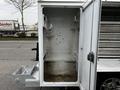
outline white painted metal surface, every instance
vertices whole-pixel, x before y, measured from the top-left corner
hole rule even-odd
[[[98,38],[100,37],[98,37],[100,29],[100,25],[101,15],[101,11],[102,5],[101,7],[102,3],[101,5],[101,0],[96,0],[94,1],[94,5],[93,20],[93,27],[92,25],[93,29],[92,34],[93,32],[92,37],[91,52],[92,50],[95,55],[94,58],[95,56],[94,60],[95,59],[94,63],[95,64],[91,63],[91,75],[89,76],[91,76],[90,80],[91,78],[90,83],[90,90],[95,90],[96,88],[96,83],[97,79],[96,81],[97,74],[96,76],[97,71],[96,73],[97,65],[97,60],[98,54],[97,56],[98,52],[97,54],[98,50],[97,52],[98,48]]]
[[[101,0],[104,1],[109,1],[116,2],[120,2],[120,0]]]
[[[99,59],[98,63],[97,64],[97,72],[114,72],[112,73],[116,72],[120,72],[120,59]]]
[[[81,85],[83,88],[83,90],[95,90],[96,76],[96,65],[97,57],[96,59],[97,55],[96,56],[97,48],[97,44],[98,38],[97,38],[99,27],[99,23],[100,7],[100,0],[96,0],[86,8],[84,12],[81,13],[84,13],[80,15],[82,15],[81,18],[83,18],[81,22],[82,24],[83,22],[81,29],[83,33],[80,34],[83,34],[83,39],[81,43],[84,45],[80,46],[80,54],[82,54],[80,59],[81,61],[81,69],[80,73],[81,79],[80,77],[81,81]],[[95,56],[94,60],[94,63],[88,61],[87,58],[88,53],[92,51],[92,53],[93,51]]]
[[[81,84],[84,89],[89,90],[89,80],[90,76],[89,78],[90,72],[90,63],[87,59],[87,56],[90,51],[91,39],[91,34],[92,28],[91,30],[92,24],[92,13],[91,8],[92,10],[93,6],[90,6],[90,8],[88,8],[84,11],[86,12],[82,12],[81,17],[82,18],[83,18],[81,22],[81,25],[83,22],[83,25],[81,27],[81,32],[84,32],[79,34],[83,34],[83,38],[82,36],[83,42],[80,42],[82,46],[80,46],[80,51],[79,52],[81,56],[80,58],[81,62],[80,67],[81,65],[81,71],[79,72],[81,77],[80,80],[81,80]]]
[[[58,1],[58,2],[54,0],[51,2],[47,1],[49,0],[39,1],[39,8],[38,12],[39,18],[39,25],[38,23],[39,31],[39,64],[36,66],[38,69],[34,71],[34,67],[30,69],[31,68],[26,68],[24,67],[20,69],[14,73],[14,76],[16,76],[16,80],[20,80],[22,83],[26,84],[27,87],[55,87],[60,86],[60,87],[64,86],[66,87],[73,86],[77,86],[81,88],[81,90],[95,90],[96,82],[96,72],[120,72],[120,61],[119,59],[99,59],[97,63],[97,55],[96,56],[97,51],[98,33],[99,28],[100,6],[100,0],[94,0],[90,2],[88,2],[84,4],[83,3],[79,4],[78,1],[72,1],[68,3],[70,1]],[[44,63],[47,62],[57,62],[57,64],[49,64],[47,68],[50,73],[55,74],[65,74],[67,70],[67,73],[72,73],[69,71],[71,67],[72,68],[69,63],[73,62],[77,62],[75,68],[76,66],[77,75],[77,79],[76,81],[72,80],[68,82],[64,81],[64,80],[59,82],[57,81],[49,81],[45,80],[45,70]],[[47,43],[48,47],[51,47],[48,49],[54,51],[48,55],[47,59],[44,59],[46,54],[47,50],[44,50],[44,45],[45,47],[44,40],[44,33],[43,28],[45,28],[44,23],[44,19],[45,15],[43,15],[43,9],[46,8],[57,8],[56,12],[54,9],[50,14],[47,15],[50,17],[52,23],[49,28],[49,30],[54,29],[52,28],[56,29],[55,32],[52,32],[52,35],[57,35],[57,38],[51,37],[53,38],[53,40],[47,40],[51,42]],[[74,35],[68,30],[73,26],[69,24],[72,22],[70,21],[74,20],[76,24],[77,20],[75,15],[75,17],[72,16],[73,13],[71,13],[67,18],[64,14],[66,13],[63,9],[75,9],[76,11],[76,8],[80,10],[80,33],[78,30],[77,33],[79,33],[79,41],[74,39],[77,39],[72,37],[74,37]],[[94,54],[94,63],[87,60],[87,55],[91,50]],[[100,24],[102,24],[119,25],[120,23],[118,22],[103,22]],[[78,49],[76,41],[79,42],[79,53],[77,53],[76,46]],[[118,33],[114,34],[119,37]],[[77,36],[76,32],[72,32]],[[53,71],[49,68],[53,67]],[[56,13],[57,11],[62,12],[60,13]],[[62,22],[58,23],[59,19]],[[113,43],[112,41],[112,46],[114,46]],[[63,10],[58,9],[59,8],[63,8],[61,9]],[[65,51],[66,52],[68,53],[66,55]],[[70,11],[73,12],[75,10]],[[111,50],[115,50],[114,48]],[[113,56],[109,57],[111,58],[112,57],[113,58]],[[62,32],[63,34],[59,33]],[[55,16],[59,15],[58,16],[58,17]],[[73,17],[73,19],[70,18]],[[63,40],[66,39],[66,41]],[[76,56],[79,55],[79,57]],[[96,65],[96,63],[97,64],[97,68]],[[34,72],[34,73],[31,72],[35,71]],[[67,30],[69,31],[64,31]],[[116,57],[115,55],[114,58]],[[68,63],[63,63],[66,62]]]
[[[42,8],[40,4],[38,4],[38,17],[39,15],[38,20],[38,35],[39,39],[38,37],[39,47],[39,68],[40,72],[39,76],[40,80],[40,85],[41,87],[41,83],[45,80],[42,79],[44,78],[43,75],[44,68],[43,67],[43,63],[44,65],[43,60],[44,55],[43,48],[43,28],[44,24],[43,20],[44,22],[44,17],[42,12],[43,10],[43,6]]]
[[[76,74],[75,77],[72,76],[72,78],[75,78],[75,79],[72,79],[69,77],[69,75],[74,75],[75,71],[77,70],[75,65],[75,61],[76,63],[78,53],[77,52],[78,40],[78,36],[79,28],[76,28],[79,27],[79,23],[76,27],[73,25],[77,25],[74,23],[78,23],[75,20],[75,15],[77,15],[78,13],[78,17],[79,19],[79,9],[73,8],[48,8],[44,7],[44,16],[48,16],[47,19],[49,20],[50,26],[52,23],[53,28],[49,30],[47,27],[44,27],[44,44],[45,56],[43,66],[44,64],[44,70],[40,73],[44,73],[44,79],[43,77],[44,82],[44,86],[70,86],[75,85],[73,84],[79,85],[77,79],[76,81]],[[66,77],[69,78],[69,79],[64,78]],[[68,77],[66,76],[67,75],[68,75]],[[61,78],[63,79],[58,79]],[[50,78],[47,78],[48,77]]]
[[[42,31],[43,30],[42,27],[43,27],[43,24],[40,23],[44,23],[42,22],[43,21],[43,17],[39,17],[39,20],[41,20],[39,21],[39,35],[40,37],[39,37],[40,45],[39,45],[40,48],[39,48],[40,53],[39,53],[40,54],[39,61],[40,61],[40,86],[79,86],[80,85],[79,79],[76,82],[71,81],[71,82],[63,82],[63,81],[62,82],[55,82],[53,81],[53,82],[47,82],[47,81],[44,81],[45,76],[44,76],[44,70],[46,69],[44,68],[44,61],[43,61],[43,58],[44,56],[42,56],[43,55],[43,50],[41,50],[43,46],[43,42],[41,42],[43,38],[43,35],[40,34],[43,34],[43,31]],[[43,12],[43,8],[47,7],[46,8],[52,7],[52,8],[68,8],[69,7],[69,8],[76,8],[76,7],[79,8],[82,7],[81,3],[79,3],[75,1],[69,1],[69,4],[68,1],[56,1],[55,0],[51,2],[51,1],[48,1],[46,0],[46,1],[39,1],[39,16],[43,16],[42,13]],[[56,47],[55,45],[54,45],[54,47],[51,47],[51,49],[49,49],[55,52],[56,50],[58,51],[59,50],[59,52],[65,49],[66,50],[66,48],[63,46],[63,48],[58,48],[59,46]],[[57,60],[60,59],[58,57],[61,54],[56,55],[52,54],[53,56],[52,57],[49,57],[49,60],[46,61],[49,61],[50,60],[51,61],[52,60],[56,61],[56,58],[55,57],[53,58],[53,56],[56,56],[57,57]],[[66,54],[63,54],[62,56],[60,56],[61,59],[62,60],[64,61],[65,58],[63,57],[63,55],[67,58]],[[54,20],[55,19],[55,17],[53,18],[53,22],[50,23],[53,23],[53,27],[55,30],[54,21],[56,21],[58,19]],[[86,6],[84,6],[85,9],[87,7],[87,5],[89,5],[89,2],[85,2],[85,3],[88,3],[88,4],[86,4]],[[52,42],[53,44],[56,44],[56,43],[54,43],[54,38]],[[68,39],[66,37],[70,35],[65,35],[66,36],[65,39]],[[54,14],[52,16],[54,15],[54,16],[56,15],[54,10]],[[62,28],[62,27],[60,27],[58,26],[59,28],[58,29]],[[63,26],[63,30],[64,30],[64,26]],[[64,34],[68,32],[65,31],[65,33]],[[68,44],[64,44],[68,46]],[[59,22],[56,22],[56,24]],[[59,37],[58,37],[58,40],[59,40]],[[50,43],[47,44],[50,45]],[[68,59],[65,59],[69,61]],[[64,58],[63,60],[62,57]],[[50,19],[52,21],[52,19]],[[60,25],[60,23],[58,25]],[[57,50],[57,48],[59,49]],[[45,52],[47,51],[45,50]],[[70,56],[68,55],[68,57]],[[53,33],[54,36],[54,33]],[[49,17],[49,15],[48,16]],[[60,30],[59,31],[60,32]],[[62,12],[63,13],[63,12]],[[70,15],[70,14],[69,14]],[[44,15],[45,16],[45,15]],[[59,16],[60,17],[60,16]],[[68,16],[69,17],[69,16]],[[66,22],[66,21],[65,21]],[[64,23],[64,22],[63,22]],[[65,24],[66,25],[66,24]],[[69,24],[68,24],[69,25]],[[57,29],[57,28],[56,28]],[[66,42],[67,43],[67,42]],[[46,45],[46,44],[45,44]],[[56,48],[56,49],[55,48]],[[67,51],[68,51],[68,50]],[[42,53],[42,54],[41,53]],[[57,54],[57,53],[56,54]],[[51,55],[50,55],[51,56]],[[51,58],[51,59],[50,59]],[[56,67],[57,68],[57,67]],[[78,78],[79,78],[79,77]]]
[[[57,1],[40,0],[38,6],[38,17],[39,15],[38,22],[38,31],[39,41],[39,64],[37,65],[38,69],[32,74],[32,78],[23,77],[27,74],[25,73],[21,79],[22,81],[25,80],[26,86],[54,87],[60,86],[58,87],[67,86],[65,87],[77,86],[81,88],[83,90],[95,90],[95,84],[96,78],[95,80],[96,66],[96,58],[97,40],[98,30],[99,20],[100,0],[87,0],[84,4],[78,3],[78,0],[76,1],[62,1]],[[95,54],[94,63],[87,60],[87,56],[91,50]],[[23,72],[27,72],[26,71],[25,67],[24,69],[22,68],[20,73],[17,72],[14,74],[21,77]],[[48,20],[48,26],[49,27],[45,26],[45,21],[47,21]],[[46,71],[48,74],[47,80],[46,77]],[[33,71],[32,69],[31,72]],[[31,75],[30,73],[29,76]],[[59,78],[54,78],[57,77]]]
[[[83,7],[84,8],[88,6],[93,0],[39,0],[38,2],[42,3],[41,4],[41,6],[50,7],[75,7],[73,8],[78,7],[80,7],[78,8]]]
[[[24,66],[14,72],[13,74],[15,78],[15,80],[20,82],[24,84],[26,85],[24,86],[31,87],[38,87],[39,85],[39,64],[36,65],[32,67]]]

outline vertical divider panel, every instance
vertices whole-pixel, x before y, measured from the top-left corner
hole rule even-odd
[[[43,67],[44,63],[43,58],[44,57],[43,52],[43,27],[44,23],[43,25],[44,21],[43,23],[44,18],[43,17],[43,12],[42,14],[43,10],[42,12],[43,8],[40,4],[38,7],[39,8],[38,11],[39,9],[38,13],[39,11],[38,15],[39,19],[38,17],[39,22],[38,20],[39,24],[38,22],[38,34],[39,38],[38,36],[39,44],[39,66],[40,74],[39,72],[40,78],[40,87],[41,85],[42,84],[44,75],[43,74],[44,68]]]

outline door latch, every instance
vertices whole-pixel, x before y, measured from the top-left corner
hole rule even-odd
[[[94,53],[92,52],[90,52],[87,57],[87,58],[89,61],[94,63]]]

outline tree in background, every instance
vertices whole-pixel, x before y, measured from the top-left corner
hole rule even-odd
[[[20,12],[21,16],[21,18],[23,30],[25,32],[24,18],[24,10],[34,5],[36,0],[4,0],[8,3],[14,5],[15,8]]]

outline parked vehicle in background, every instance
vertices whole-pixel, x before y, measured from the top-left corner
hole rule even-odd
[[[19,31],[20,31],[19,23],[18,20],[0,20],[0,36],[14,36],[16,32],[17,33]]]

